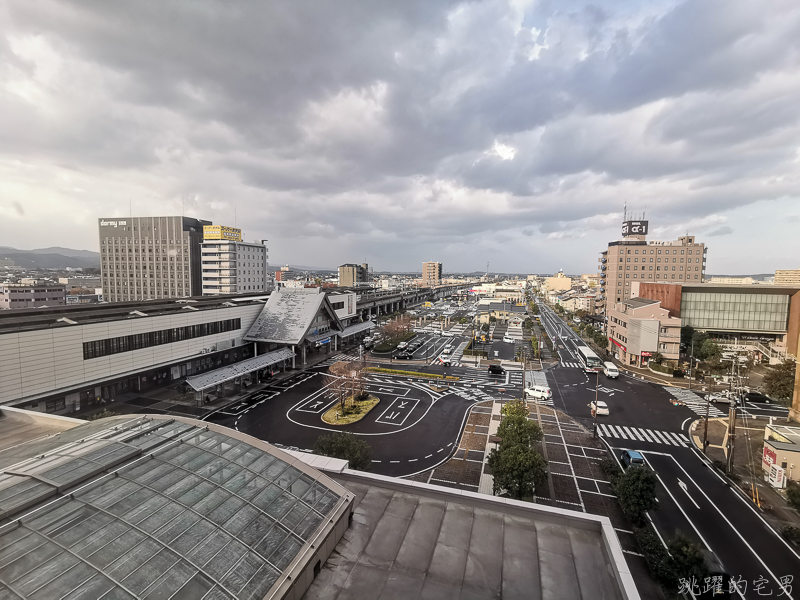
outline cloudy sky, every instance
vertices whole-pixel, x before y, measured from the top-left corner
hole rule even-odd
[[[160,0],[156,2],[89,0],[0,1],[0,244],[26,249],[54,245],[96,250],[98,217],[184,214],[242,228],[249,239],[269,238],[271,262],[326,266],[366,260],[377,270],[415,270],[423,260],[442,260],[446,271],[490,270],[513,272],[595,272],[599,250],[619,235],[624,202],[633,213],[647,212],[652,239],[674,239],[688,231],[709,244],[710,273],[754,273],[800,267],[800,5],[795,0],[597,1],[458,1],[411,0],[311,2],[288,1]]]

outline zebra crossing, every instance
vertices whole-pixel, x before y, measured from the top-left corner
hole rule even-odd
[[[678,401],[685,405],[696,414],[705,417],[707,409],[710,417],[717,418],[726,416],[727,414],[712,404],[709,406],[705,399],[691,391],[680,388],[666,387],[666,391],[674,397]]]
[[[328,367],[337,362],[344,361],[354,361],[359,360],[359,357],[344,353],[340,353],[329,358],[322,362],[314,366],[316,367]]]
[[[604,437],[625,439],[635,441],[646,442],[684,447],[689,448],[689,439],[682,433],[678,433],[649,429],[616,425],[598,424],[598,430],[600,435]]]
[[[580,364],[575,362],[569,361],[564,361],[562,360],[560,364],[564,367],[575,368],[582,368]]]

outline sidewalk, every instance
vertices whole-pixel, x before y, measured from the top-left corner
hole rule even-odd
[[[788,525],[800,527],[800,514],[789,506],[782,491],[777,490],[764,480],[764,472],[761,465],[764,435],[764,420],[737,418],[736,423],[736,440],[733,472],[729,478],[732,487],[751,503],[776,531]],[[722,467],[727,463],[728,418],[709,419],[707,458],[717,466]],[[691,426],[693,444],[702,452],[704,432],[704,419],[697,419]],[[753,484],[757,492],[755,500]],[[720,470],[720,475],[725,476],[724,472]]]

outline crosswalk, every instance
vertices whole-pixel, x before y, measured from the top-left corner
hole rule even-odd
[[[707,403],[703,398],[691,391],[681,388],[665,387],[666,391],[672,395],[677,400],[685,405],[696,414],[701,416],[705,416],[707,410],[710,417],[717,418],[726,416],[726,413],[716,407],[712,404],[707,408]]]
[[[569,361],[564,361],[562,360],[560,364],[564,367],[575,368],[582,368],[580,364],[575,362]]]
[[[337,362],[344,361],[352,361],[359,360],[359,357],[344,353],[340,353],[329,358],[322,362],[314,366],[317,367],[328,367]]]
[[[634,427],[622,426],[616,425],[598,424],[598,430],[601,436],[612,438],[618,438],[635,441],[685,447],[689,447],[689,439],[682,433],[677,433]]]

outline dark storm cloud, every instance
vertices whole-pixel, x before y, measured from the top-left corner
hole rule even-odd
[[[499,0],[305,3],[208,0],[112,3],[98,0],[46,0],[2,4],[0,48],[0,158],[26,163],[2,172],[26,197],[41,197],[43,216],[47,205],[76,207],[84,228],[96,212],[127,211],[132,195],[144,210],[174,211],[188,206],[200,216],[225,221],[235,205],[251,230],[274,240],[279,254],[309,265],[331,252],[326,242],[337,240],[333,264],[369,250],[390,269],[440,252],[455,266],[471,252],[498,253],[519,265],[526,248],[547,257],[558,255],[544,244],[572,240],[562,256],[579,264],[616,230],[624,200],[668,228],[714,229],[725,211],[796,194],[800,105],[800,7],[786,0],[763,6],[744,1],[622,2],[585,3],[574,0],[508,3]]]

